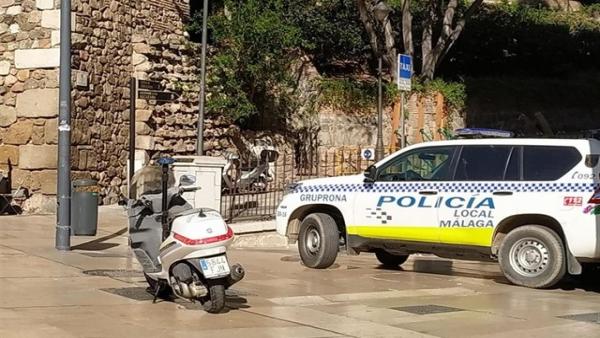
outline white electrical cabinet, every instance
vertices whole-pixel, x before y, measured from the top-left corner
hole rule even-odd
[[[198,187],[193,191],[184,193],[182,197],[195,208],[210,208],[221,212],[221,194],[222,172],[226,162],[225,158],[204,156],[174,156],[175,162],[172,167],[175,178],[175,184],[190,187]]]

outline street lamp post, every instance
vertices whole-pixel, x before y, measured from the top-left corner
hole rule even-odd
[[[383,133],[383,114],[382,91],[382,56],[379,52],[378,61],[378,100],[377,111],[378,115],[377,124],[377,136],[375,152],[375,160],[377,161],[381,160],[384,156]]]
[[[381,160],[384,156],[383,133],[383,115],[382,82],[382,58],[383,54],[381,45],[382,41],[378,45],[377,55],[378,57],[378,102],[377,111],[378,115],[377,126],[377,136],[375,152],[375,160],[377,161]],[[373,7],[373,14],[379,22],[382,28],[386,19],[392,10],[384,1],[381,1]]]
[[[200,83],[199,106],[199,112],[197,124],[197,131],[196,152],[198,156],[204,155],[203,133],[204,129],[205,102],[206,72],[206,61],[207,39],[207,31],[208,9],[208,0],[203,0],[202,46],[201,53],[201,78]]]
[[[71,197],[70,178],[71,174],[70,163],[71,159],[70,152],[71,140],[70,142],[71,118],[71,0],[62,0],[60,10],[60,45],[59,78],[59,106],[58,129],[58,148],[57,193],[57,222],[55,238],[55,248],[61,251],[66,251],[70,250],[70,229]]]

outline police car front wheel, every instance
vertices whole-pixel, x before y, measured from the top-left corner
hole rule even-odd
[[[500,266],[506,278],[513,283],[519,285],[534,288],[547,288],[553,286],[563,278],[566,272],[566,259],[564,246],[559,236],[552,230],[543,226],[531,225],[519,227],[508,233],[500,247],[499,254],[499,260]]]
[[[304,265],[311,268],[322,269],[330,267],[335,262],[339,248],[339,233],[336,222],[330,215],[322,213],[314,213],[307,216],[301,223],[299,235],[298,245],[300,256]]]

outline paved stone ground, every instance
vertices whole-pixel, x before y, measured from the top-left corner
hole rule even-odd
[[[164,301],[153,304],[147,293],[140,268],[128,251],[125,222],[120,213],[103,209],[98,237],[73,237],[71,253],[57,252],[54,248],[54,216],[0,217],[0,337],[245,337],[452,337],[600,337],[600,278],[570,278],[553,290],[532,290],[508,285],[495,264],[445,260],[429,256],[412,257],[402,270],[381,269],[372,255],[341,256],[332,269],[313,270],[302,267],[295,249],[237,248],[230,251],[230,261],[243,263],[248,276],[228,293],[228,312],[216,315],[207,314],[191,303]]]

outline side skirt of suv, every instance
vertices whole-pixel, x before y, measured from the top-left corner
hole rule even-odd
[[[379,250],[384,250],[395,254],[404,255],[419,253],[433,254],[439,257],[451,259],[458,259],[482,261],[496,261],[492,256],[490,247],[474,246],[466,246],[462,245],[409,241],[378,239],[366,238],[361,236],[353,235],[348,235],[348,247],[358,252],[375,252]]]

